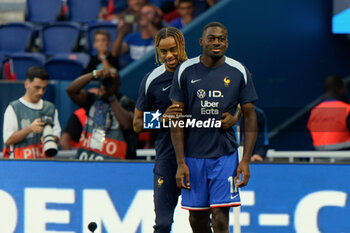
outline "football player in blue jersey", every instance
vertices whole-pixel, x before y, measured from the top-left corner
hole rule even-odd
[[[143,114],[147,111],[158,111],[163,114],[161,120],[168,121],[168,117],[175,116],[182,112],[178,105],[173,105],[170,107],[171,103],[169,95],[174,73],[179,64],[188,59],[185,50],[185,41],[181,31],[173,27],[169,27],[160,29],[155,38],[155,55],[157,63],[163,63],[145,76],[140,85],[138,97],[134,114],[134,119],[133,123],[134,131],[138,133],[144,130],[143,123]],[[177,188],[175,177],[177,168],[175,153],[172,147],[169,128],[161,128],[158,132],[157,138],[155,142],[156,155],[154,169],[154,196],[155,214],[156,216],[154,230],[155,233],[170,233],[172,224],[174,211],[177,204],[181,189]]]
[[[254,108],[254,103],[258,98],[248,69],[241,63],[224,55],[228,46],[227,31],[225,26],[217,22],[208,23],[203,29],[202,35],[199,41],[203,51],[202,55],[188,60],[182,63],[175,72],[170,94],[173,104],[181,107],[183,117],[177,120],[176,127],[171,127],[171,138],[176,153],[177,167],[176,180],[178,187],[182,188],[182,208],[189,210],[190,215],[189,220],[194,233],[212,233],[212,227],[215,233],[229,233],[229,207],[241,205],[238,188],[247,185],[250,175],[249,165],[256,138],[257,130],[256,114]],[[221,120],[228,114],[233,114],[236,110],[240,103],[244,119],[244,147],[242,160],[239,162],[237,151],[237,145],[232,127],[222,127]]]

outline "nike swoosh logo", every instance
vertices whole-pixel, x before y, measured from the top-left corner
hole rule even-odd
[[[237,197],[238,195],[238,194],[234,196],[231,195],[231,199],[233,199]]]
[[[192,84],[197,82],[201,80],[202,79],[193,80],[192,78],[191,82]]]
[[[168,85],[170,86],[164,87],[163,86],[162,91],[165,91],[171,87],[173,85]]]

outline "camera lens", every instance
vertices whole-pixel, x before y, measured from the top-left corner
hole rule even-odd
[[[105,78],[101,80],[101,84],[107,89],[111,88],[112,86],[113,88],[114,82],[113,78],[109,77],[108,77],[106,78]]]
[[[47,122],[45,122],[44,130],[43,131],[44,147],[44,151],[46,155],[46,156],[51,157],[55,156],[57,153],[58,148],[53,133],[52,125]]]

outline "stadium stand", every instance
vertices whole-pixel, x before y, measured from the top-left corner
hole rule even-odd
[[[59,0],[26,0],[27,4],[26,19],[28,21],[38,23],[46,23],[50,22],[55,21],[60,8],[61,1]]]
[[[44,66],[50,77],[50,79],[57,80],[73,80],[81,75],[82,71],[83,71],[86,60],[82,61],[78,59],[78,56],[74,55],[59,55],[53,57],[46,62]]]
[[[94,21],[98,18],[98,14],[101,8],[101,1],[99,0],[88,0],[90,1],[82,0],[69,0],[68,3],[69,15],[69,19],[76,22],[83,23],[88,23]]]
[[[26,50],[30,45],[34,28],[33,24],[32,24],[28,22],[21,23],[23,22],[19,22],[17,23],[10,23],[0,26],[0,52],[4,54],[8,54],[16,52],[25,52]]]
[[[61,53],[70,53],[73,49],[77,47],[78,42],[80,34],[81,28],[80,24],[73,22],[55,22],[44,26],[41,32],[42,44],[42,52],[48,55],[53,55]]]
[[[13,71],[17,80],[25,80],[26,76],[26,72],[30,66],[37,66],[44,67],[44,65],[46,58],[44,54],[38,53],[13,53],[6,59],[2,62],[10,62],[12,63]],[[4,70],[3,72],[3,76],[5,77]]]

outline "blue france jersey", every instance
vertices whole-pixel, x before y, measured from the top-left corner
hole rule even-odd
[[[173,73],[166,70],[165,65],[163,64],[144,77],[140,85],[138,98],[136,104],[136,108],[143,112],[148,111],[155,111],[159,110],[163,114],[166,110],[171,104],[171,101],[169,97],[170,89],[172,83],[173,77]],[[158,134],[157,138],[155,142],[156,155],[156,159],[175,159],[175,153],[171,141],[170,132],[169,128],[162,128],[158,130]]]
[[[251,102],[255,102],[258,98],[249,71],[239,62],[225,56],[225,62],[221,65],[217,67],[211,68],[204,66],[200,61],[200,57],[196,57],[188,60],[179,66],[174,75],[173,83],[170,94],[170,99],[185,103],[186,109],[186,115],[192,119],[211,122],[219,120],[224,112],[228,112],[232,115],[235,114],[238,103],[243,104]],[[237,148],[235,141],[234,131],[232,129],[227,131],[223,129],[212,127],[212,125],[208,128],[190,127],[186,127],[185,132],[185,155],[190,157],[207,158],[219,157],[233,153]]]

